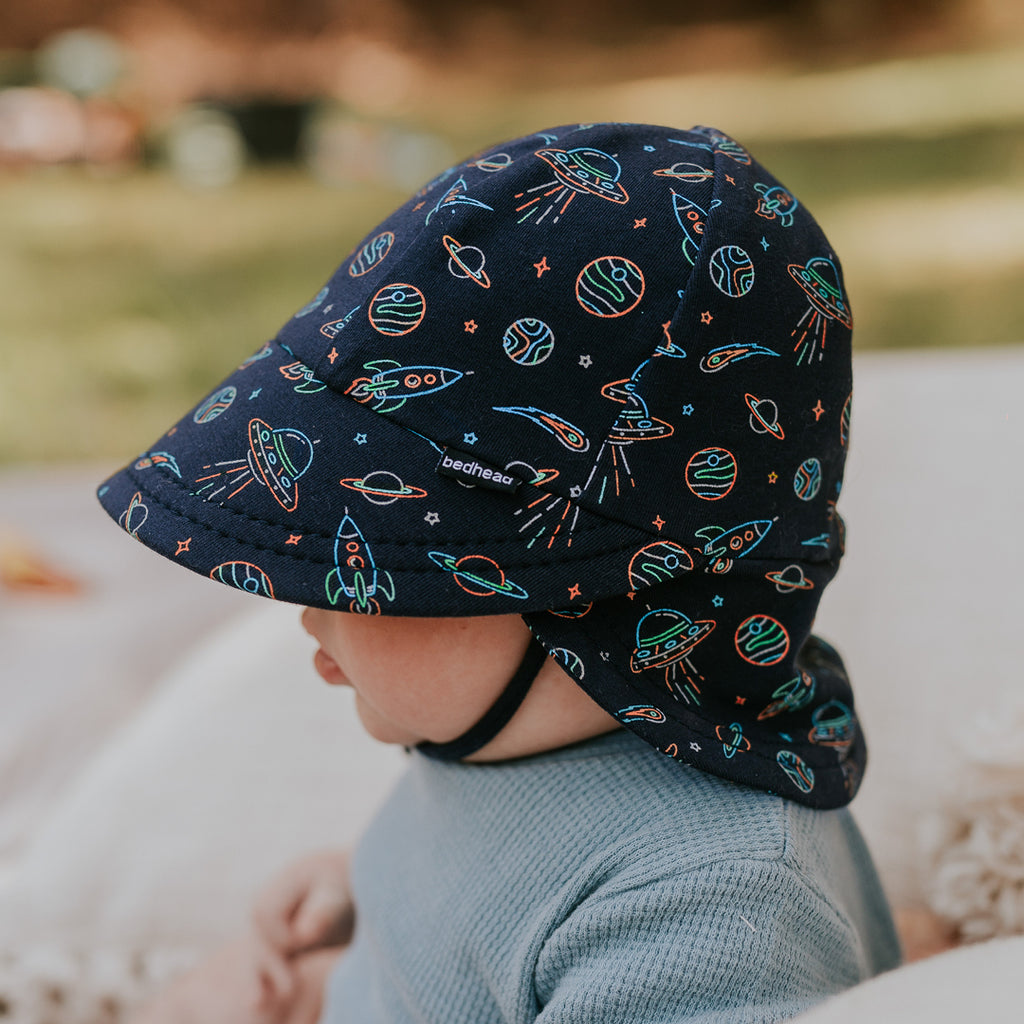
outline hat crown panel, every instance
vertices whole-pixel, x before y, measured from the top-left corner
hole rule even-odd
[[[320,307],[291,320],[279,337],[332,388],[443,447],[452,446],[529,479],[531,471],[550,470],[545,487],[603,516],[702,546],[704,527],[732,528],[752,519],[774,524],[760,543],[759,557],[834,558],[837,539],[832,513],[846,452],[841,437],[850,389],[849,308],[832,248],[800,202],[731,140],[710,128],[686,132],[643,126],[562,127],[505,145],[446,171],[365,237],[331,279]]]

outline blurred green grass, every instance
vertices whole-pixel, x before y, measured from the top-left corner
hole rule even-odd
[[[0,430],[8,442],[0,450],[2,462],[125,458],[146,444],[264,341],[316,291],[363,233],[404,197],[368,187],[347,191],[325,189],[299,170],[248,174],[231,188],[208,194],[188,190],[158,172],[143,172],[106,181],[69,169],[8,180],[0,190],[0,217],[6,228],[0,247],[0,274],[6,282],[0,306]]]
[[[4,283],[0,304],[0,463],[86,459],[124,461],[141,449],[268,337],[317,290],[354,243],[406,196],[398,191],[361,185],[338,189],[319,184],[301,169],[251,171],[230,188],[208,193],[191,191],[157,170],[140,170],[107,179],[70,167],[0,178],[0,278]],[[1020,217],[1024,177],[1024,125],[926,137],[756,143],[752,151],[815,212],[843,260],[857,318],[855,342],[859,349],[1010,344],[1024,341],[1024,290],[1020,289],[1021,244],[1005,245],[1002,204]],[[490,145],[494,134],[465,132],[453,142],[459,154]]]

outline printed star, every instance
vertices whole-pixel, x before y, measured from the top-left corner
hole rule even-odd
[[[570,488],[570,496],[573,498],[578,498],[582,493],[582,489],[579,485],[575,485]]]
[[[712,323],[713,317],[710,311],[703,311],[700,317],[702,324],[708,325]]]
[[[302,536],[301,534],[290,534],[286,544],[289,545],[297,546],[298,542],[301,540]]]
[[[471,320],[464,322],[464,328],[465,332],[473,334],[476,330],[478,326],[475,320]]]
[[[175,557],[181,553],[190,551],[189,546],[192,538],[191,536],[185,540],[177,542],[177,549],[175,553]]]
[[[767,251],[769,247],[769,243],[763,235],[760,243],[764,251]]]
[[[811,411],[815,413],[816,423],[820,418],[820,417],[825,411],[824,407],[819,399],[815,407]]]
[[[693,414],[694,408],[692,404],[688,403],[681,408],[682,414],[688,416]]]
[[[636,591],[629,591],[626,596],[631,600],[631,601],[635,599],[636,595]]]
[[[338,358],[339,354],[336,348],[333,346],[328,356],[329,361],[333,365],[334,361]]]
[[[655,525],[659,532],[665,524],[665,521],[661,518],[659,514],[653,521],[652,519],[652,524]]]
[[[712,600],[713,606],[717,608],[721,607],[724,603],[724,599],[719,595],[715,595]]]
[[[353,439],[356,444],[363,445],[367,443],[367,435],[364,433],[357,433]]]
[[[695,752],[700,752],[701,746],[695,741],[690,743],[690,749]]]
[[[773,471],[768,475],[768,479],[771,484],[776,483],[778,478],[778,474]]]
[[[249,400],[252,400],[258,397],[262,389],[258,388],[253,391],[249,396]]]
[[[647,218],[645,217],[643,218],[634,220],[634,230],[641,227],[645,227],[647,222]]]
[[[606,651],[601,651],[600,654],[601,659],[606,662],[610,659],[610,653]]]
[[[741,706],[745,704],[746,700],[746,697],[736,696],[735,701],[736,704]]]
[[[582,354],[579,359],[579,364],[581,367],[588,368],[592,365],[592,357],[588,354]]]
[[[546,260],[546,256],[544,256],[541,261],[533,264],[537,271],[537,277],[540,278],[543,274],[545,272],[551,269]]]
[[[425,203],[426,202],[422,201],[418,203],[413,207],[413,212],[417,211],[422,208],[425,204]]]
[[[735,180],[732,176],[728,175],[725,175],[726,179],[730,184],[735,185]]]
[[[580,596],[580,588],[578,584],[574,584],[568,588],[568,592],[570,599],[574,600]]]
[[[439,524],[440,519],[439,514],[435,512],[428,512],[424,517],[425,521],[431,526]]]
[[[474,445],[477,443],[478,439],[477,435],[473,432],[464,433],[463,440],[464,443],[470,445]]]
[[[335,304],[331,303],[323,307],[322,312],[326,314],[330,312],[334,307]]]

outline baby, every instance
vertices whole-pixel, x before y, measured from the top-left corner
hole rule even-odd
[[[125,530],[158,552],[229,586],[306,606],[302,623],[319,645],[314,664],[326,682],[352,686],[360,719],[372,736],[410,749],[409,767],[353,853],[320,852],[294,865],[257,897],[251,930],[143,1008],[136,1022],[373,1022],[778,1021],[899,962],[898,941],[869,855],[845,806],[858,789],[867,754],[840,656],[810,632],[816,607],[841,558],[844,528],[836,510],[849,427],[851,316],[836,256],[808,211],[737,143],[715,130],[610,124],[560,127],[494,147],[439,176],[369,234],[285,327],[134,463],[100,488],[101,502]]]

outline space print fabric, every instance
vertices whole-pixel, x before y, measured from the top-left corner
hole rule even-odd
[[[737,143],[716,130],[606,124],[563,126],[490,148],[434,179],[364,238],[282,330],[100,491],[101,502],[126,531],[155,550],[219,582],[267,597],[357,613],[446,616],[518,612],[579,685],[626,726],[670,757],[813,806],[833,808],[853,798],[866,753],[839,655],[809,635],[815,608],[842,555],[843,525],[836,511],[849,427],[851,314],[837,256],[805,207]]]

